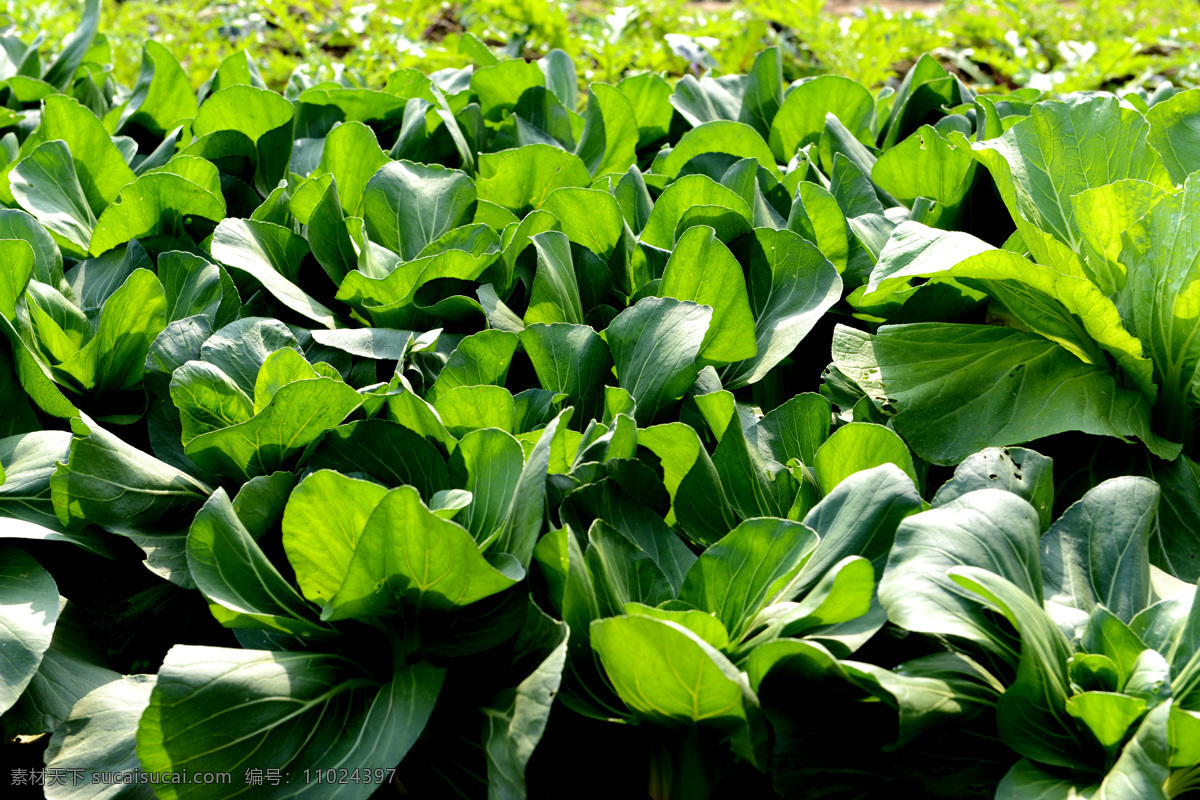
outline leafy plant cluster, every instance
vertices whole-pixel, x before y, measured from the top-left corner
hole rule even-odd
[[[51,57],[12,36],[3,45],[15,69],[0,87],[0,644],[0,723],[6,736],[43,734],[45,768],[85,778],[46,785],[47,798],[366,797],[401,787],[411,796],[553,797],[589,763],[605,763],[590,789],[658,798],[872,796],[1179,798],[1200,788],[1200,470],[1197,466],[1200,90],[1046,98],[1034,89],[981,96],[927,56],[892,91],[829,75],[784,84],[781,50],[762,50],[746,74],[667,81],[653,72],[586,87],[567,53],[503,60],[477,41],[471,66],[430,73],[399,68],[376,89],[295,74],[279,95],[244,52],[228,57],[197,90],[165,46],[147,40],[136,84],[118,88],[97,56],[98,3],[90,2],[77,36]],[[233,784],[92,782],[92,774],[230,773]]]
[[[269,88],[281,90],[298,65],[322,79],[345,77],[364,87],[380,85],[397,66],[415,67],[427,72],[470,64],[476,38],[515,56],[535,57],[557,48],[571,55],[585,81],[616,82],[630,73],[648,70],[676,77],[713,68],[726,76],[748,72],[759,49],[777,45],[783,50],[785,79],[831,73],[851,77],[869,87],[898,80],[922,53],[934,51],[972,85],[1066,90],[1155,88],[1165,81],[1188,87],[1197,85],[1195,36],[1200,27],[1200,10],[1192,3],[1163,3],[1152,0],[1093,0],[1067,4],[1052,0],[947,0],[943,4],[890,0],[853,6],[821,0],[733,0],[719,3],[678,0],[594,0],[577,4],[539,0],[461,0],[455,3],[403,0],[345,3],[322,0],[231,0],[217,4],[201,0],[125,0],[105,7],[102,33],[93,41],[109,55],[91,60],[113,63],[113,78],[123,86],[135,83],[142,40],[153,37],[177,52],[192,83],[202,83],[232,49],[246,48],[253,52]],[[74,32],[79,0],[26,0],[0,9],[0,19],[14,22],[18,30],[44,30],[49,44]]]

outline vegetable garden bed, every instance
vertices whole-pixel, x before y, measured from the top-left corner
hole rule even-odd
[[[425,74],[404,68],[373,89],[294,76],[283,94],[268,90],[250,57],[235,53],[197,91],[166,47],[147,40],[137,85],[120,89],[93,58],[99,6],[92,0],[78,35],[52,57],[14,37],[5,38],[0,118],[0,722],[11,785],[50,798],[272,798],[649,796],[654,798],[773,797],[1175,798],[1200,790],[1200,472],[1195,424],[1200,389],[1200,90],[1107,95],[978,94],[927,55],[893,91],[830,75],[784,84],[780,49],[762,50],[746,75],[667,80],[650,73],[585,88],[567,53],[507,61],[468,38],[473,66]]]

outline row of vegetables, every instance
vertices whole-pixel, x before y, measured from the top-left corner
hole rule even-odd
[[[466,70],[394,72],[382,88],[294,77],[282,95],[267,90],[249,56],[235,53],[196,91],[168,49],[147,40],[136,86],[116,86],[91,0],[78,34],[50,59],[40,39],[0,38],[0,539],[0,727],[6,736],[43,734],[45,773],[84,779],[44,782],[47,798],[364,797],[554,797],[570,784],[661,798],[890,796],[899,791],[982,798],[1175,798],[1200,789],[1200,488],[1195,421],[1200,395],[1200,91],[1124,95],[978,95],[927,56],[892,91],[826,75],[784,86],[778,49],[762,51],[749,74],[667,81],[651,73],[580,90],[575,64],[559,50],[535,62],[501,60],[479,43]],[[229,773],[233,783],[179,782],[182,773]]]

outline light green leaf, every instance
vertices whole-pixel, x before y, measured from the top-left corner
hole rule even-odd
[[[1200,325],[1200,275],[1197,260],[1200,250],[1193,234],[1200,228],[1200,177],[1188,178],[1181,194],[1167,196],[1122,234],[1121,263],[1128,269],[1128,281],[1120,300],[1126,322],[1145,347],[1155,366],[1155,378],[1161,390],[1155,412],[1164,435],[1190,443],[1195,409],[1200,399],[1200,347],[1194,334]]]
[[[66,143],[61,140],[46,141],[34,149],[13,168],[9,177],[12,193],[17,202],[36,217],[48,229],[74,247],[77,254],[86,254],[96,220],[80,185],[72,156]]]
[[[563,679],[567,658],[570,629],[564,622],[552,622],[553,648],[530,674],[512,690],[503,693],[504,705],[493,704],[483,710],[487,720],[484,736],[484,747],[488,765],[488,800],[522,800],[526,797],[525,768],[544,733]],[[536,614],[549,624],[549,618],[531,606],[529,614]],[[528,646],[524,628],[517,642]]]
[[[635,163],[639,131],[633,108],[626,96],[617,88],[605,83],[593,82],[588,85],[588,101],[584,115],[585,125],[580,135],[576,152],[593,176],[624,172]]]
[[[185,73],[179,63],[163,45],[152,39],[143,42],[141,66],[137,82],[117,121],[115,130],[119,133],[125,132],[130,128],[141,128],[153,136],[160,138],[177,125],[195,117],[198,109],[196,97]]]
[[[770,125],[769,140],[775,159],[782,163],[788,162],[801,147],[817,142],[825,128],[827,113],[833,113],[864,145],[874,145],[870,127],[875,117],[875,101],[870,92],[854,80],[834,75],[825,75],[802,81],[788,90],[778,111]]]
[[[470,87],[472,92],[479,97],[481,110],[488,121],[499,122],[506,113],[513,110],[522,94],[531,87],[545,87],[546,81],[544,74],[537,64],[519,59],[510,59],[475,70],[470,76]]]
[[[875,468],[858,472],[845,479],[815,505],[804,517],[804,524],[820,535],[820,543],[799,574],[780,595],[784,599],[792,599],[809,591],[833,565],[850,555],[860,555],[870,560],[876,574],[882,573],[888,559],[898,527],[904,519],[922,510],[922,501],[911,479],[893,464],[884,464]]]
[[[47,796],[53,800],[151,800],[153,792],[140,784],[105,784],[104,777],[115,773],[128,774],[140,781],[143,773],[136,754],[136,733],[139,718],[148,704],[156,680],[154,675],[126,675],[96,688],[78,700],[53,738],[47,753],[47,767],[72,776],[71,782],[47,787]],[[74,775],[79,775],[79,782],[75,784]]]
[[[1153,563],[1171,575],[1189,582],[1200,581],[1200,566],[1194,556],[1197,551],[1200,526],[1196,522],[1200,517],[1200,466],[1187,456],[1181,456],[1172,462],[1151,460],[1150,476],[1161,486],[1162,492],[1156,527],[1151,543],[1151,558]]]
[[[562,231],[572,242],[587,248],[606,262],[611,258],[618,245],[623,229],[621,211],[616,199],[609,193],[597,190],[574,187],[564,187],[553,192],[542,205],[541,209],[554,215],[559,222]]]
[[[233,84],[213,93],[199,106],[192,128],[197,141],[211,134],[227,131],[237,132],[245,136],[253,146],[257,159],[254,175],[254,186],[262,196],[268,195],[285,175],[291,154],[293,139],[293,106],[282,95],[249,85]]]
[[[1082,242],[1082,251],[1089,276],[1105,295],[1113,296],[1126,284],[1126,268],[1119,259],[1122,248],[1122,234],[1147,213],[1167,192],[1161,186],[1141,180],[1126,179],[1083,191],[1071,197],[1071,203]]]
[[[30,681],[19,701],[6,713],[5,722],[17,730],[57,731],[64,722],[79,699],[98,687],[120,678],[119,674],[100,665],[102,658],[100,649],[92,640],[88,618],[64,598],[58,598],[59,613],[50,645],[43,655],[37,672]]]
[[[1128,332],[1116,305],[1085,277],[1065,275],[1052,268],[1040,266],[1009,251],[992,249],[980,240],[963,233],[939,231],[914,222],[904,222],[896,228],[872,272],[865,296],[893,291],[916,276],[967,279],[1002,302],[1009,312],[1026,327],[1061,345],[1087,364],[1106,366],[1106,350],[1146,396],[1152,400],[1156,393],[1150,360],[1144,357],[1142,345]]]
[[[51,95],[45,99],[39,126],[21,145],[21,155],[26,156],[45,141],[61,140],[65,142],[73,158],[79,183],[94,215],[99,215],[116,198],[123,187],[134,180],[135,176],[102,124],[92,112],[73,99],[64,95]],[[9,193],[7,168],[0,168],[0,200]]]
[[[58,286],[63,280],[63,259],[59,248],[47,230],[32,215],[18,209],[0,209],[0,240],[23,240],[33,249],[33,266],[32,277],[41,282]],[[14,276],[19,276],[18,261],[10,260]],[[0,316],[8,316],[7,312],[0,305]],[[20,284],[19,280],[11,285]]]
[[[694,633],[704,641],[718,649],[723,649],[729,646],[729,634],[714,614],[694,609],[682,610],[670,607],[679,605],[669,601],[661,607],[653,607],[637,603],[627,603],[622,611],[629,616],[644,616],[676,623]]]
[[[764,517],[787,517],[800,485],[786,468],[757,446],[744,428],[741,413],[729,391],[721,391],[696,396],[695,400],[719,443],[711,459],[733,508],[741,518]]]
[[[697,156],[708,153],[726,153],[739,158],[754,158],[765,169],[778,179],[782,178],[774,156],[761,135],[753,128],[743,123],[729,120],[715,120],[698,126],[687,132],[666,156],[655,170],[669,178],[677,178],[686,163]]]
[[[835,267],[839,275],[847,270],[850,251],[850,235],[846,220],[836,199],[823,186],[803,180],[798,185],[787,223],[787,229],[799,234],[805,239],[816,246]]]
[[[245,317],[229,324],[218,330],[202,344],[200,359],[218,368],[232,379],[246,394],[253,395],[258,373],[270,354],[286,347],[299,351],[299,345],[289,328],[278,320],[255,317]]]
[[[1019,800],[1088,800],[1095,797],[1100,788],[1098,784],[1087,785],[1063,779],[1026,759],[1022,759],[1008,771],[997,788],[997,793],[1003,792],[1003,797]]]
[[[121,532],[134,529],[147,530],[176,531],[190,520],[212,491],[207,485],[131,446],[93,423],[75,421],[69,461],[58,465],[50,483],[55,510],[64,526],[72,521],[85,521]]]
[[[978,596],[989,610],[1002,614],[1020,635],[1020,654],[1016,680],[1005,691],[997,704],[997,725],[1001,739],[1020,754],[1042,763],[1074,769],[1087,755],[1087,750],[1077,737],[1075,725],[1066,710],[1069,696],[1066,663],[1071,653],[1070,643],[1035,598],[1023,588],[985,568],[958,565],[949,571],[949,579]]]
[[[449,468],[454,484],[471,493],[472,500],[457,518],[458,523],[470,531],[478,543],[489,542],[507,522],[524,466],[525,458],[521,445],[512,435],[496,428],[483,428],[465,433],[451,457]]]
[[[515,403],[509,390],[499,386],[485,385],[481,386],[460,386],[441,395],[432,407],[440,417],[450,436],[460,438],[470,431],[493,426],[511,434],[515,429],[516,413]]]
[[[811,462],[813,471],[823,494],[828,494],[840,483],[854,473],[889,463],[895,464],[916,484],[917,478],[911,454],[901,438],[893,431],[881,425],[853,422],[840,428],[820,446]]]
[[[658,514],[623,491],[615,481],[607,478],[594,483],[585,485],[568,495],[560,510],[561,519],[575,530],[589,530],[596,519],[601,519],[614,528],[638,548],[651,556],[677,592],[682,585],[687,571],[697,558],[677,535],[669,528]]]
[[[690,75],[685,75],[675,85],[675,89],[669,98],[677,113],[693,127],[717,120],[735,120],[739,118],[749,76],[743,75],[725,75],[718,78],[703,76],[698,79]]]
[[[1151,603],[1149,544],[1160,496],[1159,486],[1144,478],[1124,477],[1109,480],[1092,489],[1063,513],[1041,540],[1043,579],[1048,602],[1057,602],[1090,613],[1098,603],[1126,623]]]
[[[611,371],[612,363],[607,344],[594,330],[587,326],[562,323],[542,324],[527,325],[520,334],[520,340],[534,368],[543,389],[568,395],[568,403],[581,409],[581,421],[599,417],[603,400],[602,385]]]
[[[1054,496],[1053,461],[1027,448],[988,448],[970,456],[956,467],[953,477],[939,488],[931,503],[936,508],[973,491],[988,488],[1000,489],[1020,496],[1037,509],[1042,529],[1048,528],[1051,522]]]
[[[52,503],[50,483],[58,462],[69,459],[71,435],[65,431],[35,430],[30,432],[6,437],[0,440],[0,538],[35,538],[50,541],[69,541],[104,555],[108,551],[86,530],[77,530],[75,525],[65,526],[60,522]]]
[[[179,156],[162,169],[145,174],[123,189],[117,202],[106,208],[97,221],[89,246],[92,255],[98,255],[133,239],[141,240],[152,251],[175,249],[181,244],[186,247],[205,239],[227,213],[216,168],[205,160],[191,156]],[[186,166],[186,175],[165,171]]]
[[[451,354],[434,383],[426,393],[425,399],[429,402],[436,404],[438,397],[460,386],[503,385],[510,364],[519,342],[518,337],[512,333],[494,330],[484,330],[463,339]]]
[[[953,146],[932,127],[924,125],[896,146],[884,152],[871,170],[870,178],[880,188],[911,208],[918,197],[928,198],[945,206],[949,219],[943,216],[943,222],[953,221],[973,184],[974,162],[969,153]]]
[[[470,222],[475,213],[476,195],[474,182],[465,173],[436,166],[428,166],[405,161],[386,163],[368,182],[362,196],[363,215],[371,239],[397,253],[406,261],[414,259],[426,246],[450,230]]]
[[[637,445],[648,449],[659,458],[664,474],[664,484],[670,496],[672,505],[665,519],[668,524],[678,523],[692,541],[707,545],[718,541],[734,528],[736,520],[718,474],[695,429],[680,422],[671,422],[638,430]]]
[[[329,376],[292,382],[281,387],[266,406],[250,420],[198,435],[185,445],[185,453],[201,468],[213,474],[249,478],[274,472],[285,467],[300,452],[342,421],[362,403],[362,398],[352,387]]]
[[[567,237],[558,231],[547,231],[533,236],[532,240],[537,252],[537,265],[528,308],[524,320],[527,325],[542,323],[567,323],[580,326],[584,321],[577,275]]]
[[[713,309],[712,318],[697,360],[698,365],[721,365],[754,358],[757,352],[754,338],[755,322],[751,312],[741,267],[726,247],[717,240],[715,231],[710,227],[698,226],[687,230],[679,239],[665,267],[658,291],[659,297],[670,297],[709,306]]]
[[[886,150],[905,137],[932,113],[937,114],[946,106],[953,106],[970,100],[971,95],[963,96],[968,91],[931,55],[923,54],[905,76],[890,102],[891,110],[886,123],[879,128],[884,134],[881,146]]]
[[[777,45],[762,50],[756,56],[747,78],[739,120],[754,127],[765,140],[768,136],[774,119],[784,100],[781,50]],[[790,157],[779,160],[786,162]]]
[[[419,292],[424,286],[440,279],[452,279],[444,283],[455,286],[468,281],[479,282],[488,268],[496,262],[496,254],[477,256],[464,250],[451,249],[434,256],[424,257],[397,267],[381,278],[371,277],[359,271],[349,272],[344,279],[336,297],[368,314],[378,326],[402,329],[420,329],[427,326],[430,313],[446,317],[445,311],[438,312],[436,300],[432,305],[422,304]],[[482,307],[461,295],[453,295],[446,302],[460,300],[468,304],[482,317]]]
[[[640,548],[602,519],[596,519],[591,526],[588,535],[589,544],[585,556],[589,571],[592,576],[602,616],[613,616],[623,613],[625,606],[632,603],[639,603],[654,607],[674,598],[674,590],[669,580],[652,556]]]
[[[327,173],[332,176],[342,211],[346,217],[363,216],[364,193],[370,182],[389,161],[387,156],[380,147],[375,133],[363,123],[355,121],[338,125],[325,137],[320,162],[309,178],[314,178]]]
[[[886,670],[874,665],[843,661],[845,668],[859,678],[865,678],[876,684],[899,707],[900,729],[896,744],[903,745],[921,733],[939,726],[960,723],[995,705],[997,697],[1004,688],[993,677],[972,660],[956,653],[938,653],[904,662],[893,670]]]
[[[627,616],[594,621],[590,629],[592,645],[620,697],[636,715],[656,724],[685,729],[696,724],[709,726],[726,735],[732,735],[747,725],[747,707],[757,705],[744,678],[727,658],[690,631],[674,623],[643,616]]]
[[[271,630],[305,637],[322,634],[315,611],[278,572],[239,519],[224,489],[218,489],[198,512],[191,523],[187,543],[187,556],[189,569],[198,588],[208,601],[215,617],[226,627]]]
[[[637,149],[641,149],[659,141],[667,136],[673,113],[673,109],[670,103],[671,87],[660,75],[650,72],[624,78],[616,86],[629,100],[637,121],[638,129]]]
[[[706,550],[689,570],[679,597],[697,608],[715,613],[735,641],[749,631],[747,627],[753,617],[777,596],[797,573],[817,545],[818,536],[803,524],[780,519],[760,518],[744,521],[726,536]]]
[[[1138,111],[1121,107],[1116,97],[1095,96],[1063,101],[1048,101],[1035,104],[1029,117],[1018,122],[1001,137],[972,144],[972,155],[989,169],[1008,208],[1023,234],[1030,226],[1051,235],[1077,253],[1081,251],[1082,239],[1070,197],[1083,191],[1125,179],[1139,179],[1171,189],[1171,183],[1161,157],[1147,141],[1150,125]],[[1026,245],[1034,249],[1037,236],[1026,236]],[[1034,254],[1040,262],[1051,264],[1035,249]]]
[[[1145,700],[1114,692],[1087,691],[1071,696],[1066,703],[1066,711],[1085,725],[1110,757],[1114,755],[1132,725],[1140,719],[1147,709]]]
[[[23,293],[34,271],[35,263],[34,249],[25,241],[13,239],[0,240],[0,256],[8,266],[0,275],[0,316],[10,320],[15,319],[16,303]]]
[[[536,62],[544,74],[547,87],[568,110],[575,110],[578,104],[578,80],[575,66],[570,54],[558,48],[552,50]]]
[[[227,275],[216,265],[205,259],[190,253],[172,251],[160,254],[157,264],[159,277],[166,293],[168,303],[167,318],[173,322],[197,315],[212,317],[223,317],[239,305],[236,291]]]
[[[70,85],[78,68],[88,54],[99,26],[101,6],[100,0],[86,0],[79,25],[71,34],[61,50],[43,74],[41,79],[61,91],[66,90]]]
[[[322,614],[322,619],[335,620],[385,615],[401,597],[416,605],[419,610],[445,610],[465,606],[502,591],[515,583],[522,573],[510,575],[495,568],[480,554],[475,540],[466,529],[429,511],[413,488],[401,487],[388,493],[375,507],[358,542],[341,586]]]
[[[517,485],[506,523],[493,545],[496,551],[514,556],[523,569],[528,567],[539,535],[542,531],[547,494],[546,482],[552,448],[561,428],[564,433],[572,413],[570,408],[559,413],[542,431],[529,454]]]
[[[555,189],[570,186],[587,187],[592,180],[586,165],[576,156],[551,145],[533,144],[498,152],[480,154],[477,187],[479,199],[494,203],[522,217],[540,206]]]
[[[1124,748],[1110,771],[1101,784],[1097,799],[1102,800],[1166,800],[1170,786],[1168,723],[1171,706],[1163,703],[1146,715],[1134,736]]]
[[[1196,155],[1196,148],[1200,141],[1196,125],[1197,116],[1200,112],[1200,90],[1189,90],[1180,92],[1162,102],[1156,103],[1146,114],[1146,119],[1149,124],[1148,141],[1161,156],[1172,181],[1176,184],[1182,184],[1190,174],[1200,168],[1200,160]]]
[[[848,556],[832,566],[801,602],[779,602],[766,607],[749,624],[748,629],[761,631],[744,644],[742,652],[774,638],[790,637],[811,633],[816,634],[818,628],[826,628],[862,618],[870,612],[875,591],[875,573],[868,560],[859,556]],[[874,633],[885,621],[881,618],[869,633]]]
[[[213,365],[199,361],[188,361],[174,370],[170,380],[170,394],[172,402],[180,414],[182,441],[184,445],[201,434],[249,421],[255,414],[253,398],[241,389],[228,375]]]
[[[339,284],[359,263],[359,254],[350,235],[346,219],[343,214],[336,184],[330,184],[308,218],[308,244],[312,249],[313,257],[333,282]]]
[[[669,249],[675,247],[676,231],[689,210],[697,206],[719,206],[731,210],[742,217],[748,225],[752,225],[752,213],[740,195],[706,176],[697,174],[684,176],[675,181],[665,189],[654,204],[641,235],[641,241],[658,248]]]
[[[445,460],[434,445],[417,431],[384,419],[367,419],[339,426],[328,433],[315,450],[308,463],[312,469],[328,468],[344,473],[362,472],[389,487],[412,485],[425,497],[429,498],[450,487]]]
[[[355,548],[373,510],[387,493],[387,489],[373,482],[351,478],[330,470],[322,469],[311,474],[298,485],[288,500],[282,519],[282,543],[304,597],[318,604],[326,604],[336,595],[346,576]]]

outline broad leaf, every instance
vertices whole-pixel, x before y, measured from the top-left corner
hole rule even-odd
[[[716,239],[715,231],[705,226],[697,226],[686,231],[678,240],[665,267],[658,291],[659,296],[694,302],[713,308],[712,318],[697,360],[700,366],[721,365],[753,358],[756,354],[755,325],[746,292],[746,287],[741,268],[727,248]]]
[[[971,599],[965,598],[947,572],[960,565],[989,571],[1009,581],[1035,601],[1041,598],[1041,575],[1038,557],[1039,528],[1036,514],[1029,504],[1017,496],[996,490],[986,489],[965,495],[950,503],[910,517],[901,523],[879,587],[879,597],[891,621],[909,630],[960,637],[1003,656],[1011,654],[1004,636]]]
[[[760,229],[733,242],[731,250],[746,270],[749,301],[754,320],[756,353],[752,358],[724,367],[721,371],[722,383],[731,389],[758,382],[794,350],[826,311],[841,297],[842,282],[832,264],[811,244],[792,232]]]
[[[406,261],[416,258],[426,246],[450,230],[471,221],[475,213],[476,193],[473,181],[465,173],[434,166],[429,166],[403,161],[386,163],[367,183],[362,196],[363,216],[371,239],[397,253]]]
[[[55,140],[42,143],[14,167],[10,175],[11,190],[15,200],[50,230],[71,245],[77,253],[86,254],[96,220],[80,185],[71,153],[65,142]]]
[[[871,127],[875,114],[875,101],[868,90],[853,80],[835,75],[825,75],[802,81],[788,90],[781,105],[770,126],[769,139],[771,148],[776,159],[781,162],[788,162],[801,147],[817,142],[825,128],[827,113],[833,113],[863,144],[872,145]]]
[[[749,621],[783,589],[799,570],[817,545],[818,536],[803,524],[779,519],[759,518],[745,521],[717,543],[708,548],[690,569],[681,591],[681,599],[701,609],[715,613],[735,640],[744,632]]]
[[[521,571],[511,576],[490,565],[479,552],[476,541],[466,529],[431,512],[411,487],[403,487],[390,491],[375,507],[359,539],[339,591],[325,607],[322,618],[332,620],[385,615],[402,597],[421,610],[444,610],[471,604],[505,589],[515,583]]]
[[[80,698],[54,736],[48,753],[47,769],[64,770],[73,780],[47,788],[47,796],[53,800],[104,800],[120,798],[151,799],[154,793],[147,787],[139,784],[105,783],[104,776],[116,773],[132,775],[139,783],[144,773],[136,754],[136,735],[139,719],[148,704],[156,681],[154,675],[128,675],[99,687]]]
[[[334,312],[312,298],[295,284],[301,262],[308,251],[305,241],[285,228],[269,223],[250,220],[224,219],[217,227],[213,235],[211,251],[214,258],[229,267],[248,274],[257,281],[282,304],[293,311],[328,328],[335,328],[341,326]]]
[[[177,645],[167,655],[137,732],[137,754],[145,772],[162,774],[186,768],[190,771],[235,772],[243,787],[248,789],[242,767],[246,751],[268,752],[295,771],[323,769],[331,763],[398,764],[425,727],[441,687],[444,672],[424,662],[396,669],[390,679],[382,684],[359,666],[342,656]],[[225,798],[237,784],[161,784],[155,786],[159,798]],[[337,795],[365,800],[377,787],[374,770],[366,782],[337,787]],[[295,785],[254,786],[265,797],[295,796]],[[310,784],[306,793],[314,797],[330,796],[329,789]]]
[[[644,425],[651,422],[660,411],[682,396],[693,383],[699,370],[697,358],[712,317],[712,310],[708,307],[669,298],[646,298],[618,315],[605,332],[621,388],[629,392],[637,403],[637,420]]]
[[[1028,449],[1014,448],[988,448],[967,458],[956,467],[953,477],[939,488],[931,502],[932,506],[939,507],[970,492],[987,488],[1001,489],[1022,497],[1037,509],[1042,529],[1048,528],[1052,518],[1054,488],[1052,460]]]
[[[641,616],[599,619],[591,624],[592,644],[617,692],[635,714],[657,724],[685,728],[696,723],[710,726],[727,735],[733,734],[747,724],[747,705],[756,705],[744,678],[724,656],[690,631],[674,623]]]
[[[834,363],[860,386],[883,412],[893,416],[896,429],[917,455],[936,463],[952,464],[985,447],[1015,444],[1069,430],[1142,439],[1152,451],[1173,458],[1179,448],[1150,431],[1148,403],[1142,393],[1119,386],[1108,370],[1082,363],[1066,350],[1040,336],[992,326],[939,324],[886,325],[873,337],[839,325],[833,340]],[[969,417],[972,425],[961,424]]]
[[[1098,603],[1127,623],[1151,602],[1149,543],[1160,495],[1159,486],[1143,478],[1126,477],[1106,481],[1093,489],[1069,508],[1051,527],[1042,540],[1042,565],[1047,602],[1057,602],[1089,613]]]
[[[195,516],[190,528],[187,545],[188,565],[196,585],[208,601],[214,614],[223,625],[232,628],[260,628],[309,637],[322,632],[316,620],[316,612],[277,571],[238,518],[232,503],[223,489],[218,489]]]
[[[54,579],[33,558],[20,549],[6,545],[0,545],[0,621],[0,639],[5,657],[5,680],[0,689],[0,709],[6,711],[14,705],[39,669],[43,656],[50,645],[59,612],[59,594]]]

